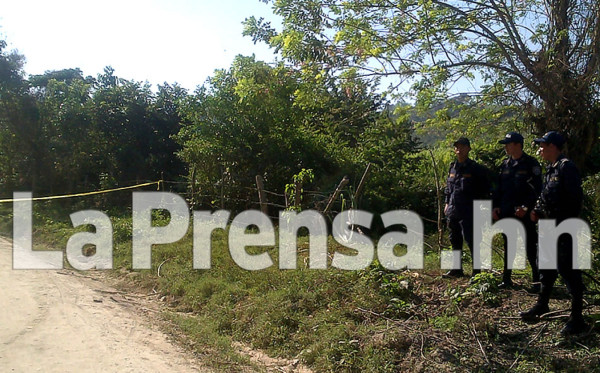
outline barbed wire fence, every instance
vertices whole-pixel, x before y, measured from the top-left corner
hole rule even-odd
[[[304,190],[302,182],[296,181],[294,185],[295,194],[291,195],[285,192],[276,192],[268,189],[264,179],[261,175],[255,175],[255,185],[240,187],[248,193],[246,198],[229,196],[221,189],[221,194],[201,194],[195,191],[194,187],[190,184],[191,180],[186,182],[173,182],[165,181],[166,184],[180,185],[187,184],[187,191],[182,191],[179,187],[179,193],[185,196],[192,208],[197,207],[207,207],[214,208],[223,207],[244,206],[259,210],[267,216],[275,221],[279,220],[279,211],[286,210],[302,211],[308,209],[318,211],[332,221],[335,216],[343,211],[351,209],[358,209],[373,167],[371,164],[367,164],[355,189],[348,176],[343,176],[335,186],[327,190]],[[440,250],[443,246],[440,215],[437,220],[421,216],[423,222],[435,227],[435,232],[424,240],[424,244],[432,250]],[[209,206],[198,203],[203,199],[210,200]],[[353,224],[350,229],[360,232],[361,228]],[[436,242],[436,244],[431,244],[427,241]],[[436,183],[436,188],[441,187]]]
[[[332,222],[335,216],[344,211],[354,209],[360,209],[360,202],[372,169],[372,165],[368,163],[355,189],[349,177],[345,176],[329,190],[304,190],[302,181],[294,180],[293,193],[286,191],[282,193],[269,190],[265,185],[265,181],[261,175],[255,176],[255,186],[238,186],[238,191],[245,190],[245,192],[232,195],[228,195],[221,184],[215,186],[214,193],[201,193],[196,187],[193,176],[190,180],[162,180],[157,181],[143,180],[132,180],[130,185],[65,195],[36,197],[32,200],[52,200],[68,198],[82,199],[93,198],[99,206],[104,205],[106,195],[133,189],[151,191],[166,191],[179,194],[188,202],[190,209],[228,209],[234,211],[242,209],[257,209],[276,222],[279,218],[279,211],[286,210],[301,211],[310,209],[321,213]],[[438,246],[442,247],[439,230],[440,222],[438,213],[438,221],[421,216],[423,221],[429,224],[436,224],[438,228]],[[361,227],[352,224],[351,229],[361,233]],[[13,202],[9,198],[0,202]],[[427,246],[433,249],[431,245],[425,242]]]

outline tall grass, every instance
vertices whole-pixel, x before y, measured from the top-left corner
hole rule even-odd
[[[249,362],[236,354],[232,346],[232,341],[242,341],[273,356],[298,359],[318,371],[381,372],[396,372],[411,348],[415,348],[414,338],[404,335],[399,328],[390,328],[390,323],[421,316],[426,319],[429,305],[418,299],[414,272],[389,272],[375,261],[367,268],[360,271],[344,271],[335,269],[315,270],[307,269],[308,237],[299,237],[298,270],[280,270],[277,266],[277,247],[254,249],[255,253],[267,251],[275,263],[273,267],[258,271],[244,270],[235,264],[229,253],[226,231],[218,230],[213,233],[211,270],[196,270],[192,268],[193,233],[190,229],[186,236],[176,243],[154,246],[152,250],[152,269],[136,271],[137,276],[130,276],[138,287],[155,290],[169,302],[171,311],[165,314],[174,327],[185,333],[199,353],[208,349],[217,353],[213,364],[224,370],[236,371],[238,365]],[[34,214],[34,241],[54,248],[64,248],[69,237],[77,231],[71,226],[66,209],[57,204],[43,203]],[[113,224],[114,242],[114,274],[119,275],[131,271],[131,218],[128,212],[110,211],[109,215]],[[461,316],[448,306],[445,313],[424,321],[432,328],[446,332],[456,331]],[[496,284],[493,276],[486,274],[469,291],[493,306],[499,302],[497,289],[485,284]],[[428,249],[425,261],[427,268],[425,272],[440,273],[438,253]],[[10,234],[11,211],[5,206],[0,221],[0,229],[3,234]],[[467,295],[458,288],[454,296],[448,287],[440,296],[458,304]],[[330,260],[333,252],[345,249],[330,238],[329,246]],[[157,213],[154,224],[165,224],[168,219]],[[527,271],[515,271],[516,276],[529,276]],[[495,268],[501,268],[501,260],[495,256]]]

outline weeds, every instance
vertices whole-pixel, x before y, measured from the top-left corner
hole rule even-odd
[[[501,303],[499,284],[499,280],[495,276],[488,272],[481,272],[472,278],[471,283],[467,290],[467,291],[472,292],[478,296],[480,296],[487,305],[492,306],[497,306]]]
[[[236,265],[229,254],[226,231],[218,230],[212,234],[211,270],[192,269],[192,232],[177,243],[152,247],[152,269],[131,272],[131,216],[112,213],[115,275],[127,277],[129,283],[148,292],[156,291],[170,306],[165,316],[176,334],[199,354],[210,353],[213,368],[223,371],[237,371],[249,362],[237,353],[232,345],[235,340],[260,349],[273,356],[299,359],[319,372],[463,371],[504,371],[515,362],[517,352],[521,355],[512,368],[522,372],[597,367],[600,341],[595,333],[575,344],[557,344],[561,322],[550,323],[547,332],[536,338],[538,331],[511,318],[535,300],[523,291],[500,292],[495,274],[489,272],[478,274],[469,285],[468,279],[446,280],[439,277],[437,253],[431,251],[425,259],[428,268],[422,271],[388,271],[375,261],[363,271],[313,270],[307,268],[307,237],[299,237],[299,268],[295,270],[279,270],[276,266],[260,271],[246,271]],[[63,211],[53,210],[49,208],[35,217],[34,241],[49,243],[57,248],[64,248],[68,237],[75,232]],[[168,216],[158,214],[154,218],[162,224],[168,223]],[[4,232],[10,228],[5,214],[0,227]],[[596,321],[600,312],[589,310],[590,321]],[[274,247],[266,250],[275,261],[278,253]],[[330,254],[343,248],[331,241]],[[568,299],[552,300],[567,303]]]

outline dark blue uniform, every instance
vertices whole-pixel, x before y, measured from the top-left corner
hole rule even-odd
[[[581,212],[583,197],[581,178],[574,163],[561,155],[556,162],[548,167],[545,177],[544,187],[535,208],[544,218],[555,219],[557,224],[569,218],[577,218]],[[572,258],[573,243],[570,235],[561,235],[558,240],[558,271],[552,270],[541,270],[542,292],[549,295],[559,273],[562,276],[572,295],[574,303],[582,298],[584,287],[580,270],[574,270]]]
[[[533,282],[536,283],[540,281],[537,260],[537,236],[536,225],[529,217],[529,213],[534,207],[542,189],[542,176],[541,167],[538,161],[532,156],[523,153],[521,157],[515,160],[510,157],[504,160],[501,166],[496,189],[494,193],[494,207],[500,209],[500,218],[516,218],[524,225],[526,233],[526,251],[528,260],[532,269],[532,274]],[[507,285],[511,283],[511,271],[507,267],[509,260],[514,260],[514,258],[507,258],[507,249],[505,240],[504,250],[505,254],[503,280]],[[521,219],[514,215],[518,207],[526,208],[527,213]]]
[[[544,187],[537,202],[535,209],[545,215],[545,218],[557,220],[557,224],[569,218],[574,218],[578,217],[582,209],[583,195],[581,178],[575,164],[563,155],[561,155],[554,164],[550,165],[547,169],[544,182]]]
[[[458,250],[462,251],[463,242],[466,241],[472,256],[473,252],[473,201],[480,199],[489,199],[490,185],[487,169],[469,158],[464,162],[460,164],[457,160],[451,164],[447,180],[447,186],[445,192],[445,201],[448,206],[447,217],[449,232],[449,237],[453,250]]]
[[[548,167],[545,177],[544,186],[535,209],[543,218],[556,220],[556,224],[570,218],[577,218],[581,212],[583,197],[581,178],[574,163],[561,155],[556,162]],[[557,244],[558,270],[540,270],[542,286],[539,303],[547,304],[554,284],[560,273],[572,296],[572,308],[571,319],[582,320],[583,298],[584,285],[582,279],[582,274],[580,270],[573,269],[573,262],[572,258],[573,242],[570,235],[560,235]]]
[[[544,180],[544,185],[539,198],[534,209],[535,215],[531,215],[532,219],[537,220],[537,218],[554,220],[557,225],[569,218],[577,218],[581,212],[583,197],[581,178],[575,164],[560,153],[565,142],[565,138],[559,133],[555,131],[549,131],[540,138],[533,140],[540,145],[542,159],[543,158],[554,163],[548,165]],[[539,317],[549,312],[549,301],[553,286],[560,273],[572,296],[571,315],[560,334],[571,335],[585,332],[587,326],[582,314],[584,285],[582,279],[582,272],[573,268],[573,241],[570,235],[561,234],[557,240],[557,270],[540,270],[541,284],[541,290],[536,303],[531,309],[520,313],[521,318],[526,321],[534,321]],[[544,253],[546,248],[540,246],[540,253]]]

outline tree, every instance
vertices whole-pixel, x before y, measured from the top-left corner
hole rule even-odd
[[[106,67],[104,73],[98,76],[93,93],[92,119],[101,139],[104,152],[104,186],[125,185],[148,180],[158,180],[163,176],[170,180],[179,176],[183,168],[174,153],[179,150],[177,143],[171,137],[179,132],[178,104],[188,94],[183,88],[166,84],[159,87],[158,93],[154,94],[150,88],[150,84],[122,79],[116,76],[112,68]]]
[[[172,85],[166,83],[158,86],[158,91],[152,101],[150,108],[150,130],[153,134],[150,141],[148,152],[149,169],[154,170],[154,178],[162,176],[166,180],[178,180],[185,174],[184,164],[176,154],[181,148],[174,138],[180,130],[181,117],[180,112],[180,107],[182,103],[188,96],[188,91],[177,84]]]
[[[44,74],[30,77],[30,82],[32,95],[35,99],[39,115],[38,119],[44,144],[43,149],[44,157],[38,160],[42,166],[40,176],[46,193],[72,193],[77,191],[90,189],[90,185],[97,185],[97,175],[100,171],[102,154],[98,132],[93,126],[91,119],[91,84],[84,80],[79,70],[61,70],[57,71],[48,71]]]
[[[371,164],[371,170],[365,195],[365,200],[361,208],[368,207],[369,211],[382,213],[388,211],[401,208],[416,211],[426,216],[431,203],[427,203],[431,198],[429,178],[425,184],[420,182],[419,178],[423,178],[423,174],[428,175],[428,171],[422,171],[418,168],[424,163],[423,158],[419,153],[421,143],[414,137],[413,122],[406,116],[395,117],[391,113],[392,107],[387,110],[383,110],[376,122],[369,126],[361,137],[359,143],[359,153],[363,164]]]
[[[25,57],[15,52],[5,52],[6,42],[0,39],[0,182],[6,191],[11,192],[15,187],[35,190],[42,167],[40,161],[43,157],[44,143],[35,99],[28,94],[29,86],[24,77],[23,69]]]
[[[174,155],[180,148],[172,136],[178,133],[180,123],[179,104],[187,95],[187,91],[179,86],[166,84],[159,86],[156,95],[150,89],[150,85],[118,78],[110,66],[98,78],[84,77],[79,68],[50,71],[25,79],[23,68],[25,57],[15,52],[6,52],[6,41],[0,40],[0,186],[7,192],[22,188],[41,194],[62,194],[85,190],[132,184],[137,181],[156,180],[163,176],[168,180],[177,179],[183,171],[183,163]]]
[[[298,89],[297,74],[281,65],[272,67],[251,57],[237,56],[229,70],[217,70],[212,78],[191,97],[183,107],[183,124],[177,139],[183,148],[179,155],[189,165],[192,181],[203,196],[210,195],[209,201],[213,201],[221,195],[229,199],[228,206],[234,206],[236,200],[255,200],[256,193],[246,188],[254,185],[256,175],[261,175],[270,189],[281,191],[294,174],[304,167],[314,169],[318,172],[331,165],[331,160],[327,160],[326,141],[320,141],[313,131],[306,131],[301,127],[304,117],[302,108],[295,104],[294,93]]]
[[[31,75],[28,80],[33,87],[46,87],[49,83],[50,80],[54,80],[65,83],[70,84],[76,81],[80,81],[84,80],[89,84],[93,83],[93,78],[91,77],[84,78],[82,71],[78,68],[73,69],[67,69],[47,71],[43,74],[35,75]]]
[[[482,84],[475,83],[476,93],[493,102],[505,105],[517,105],[524,120],[532,124],[539,134],[551,129],[561,130],[568,137],[568,149],[578,149],[569,154],[581,166],[598,138],[598,122],[600,118],[597,102],[599,91],[600,53],[600,4],[594,0],[456,0],[452,1],[432,0],[399,1],[381,0],[272,0],[274,13],[283,17],[283,29],[279,32],[261,19],[247,18],[245,33],[253,36],[255,41],[263,40],[282,52],[283,56],[293,62],[334,71],[359,71],[363,77],[398,77],[396,88],[403,83],[409,83],[420,101],[444,96],[460,82],[481,80]]]

